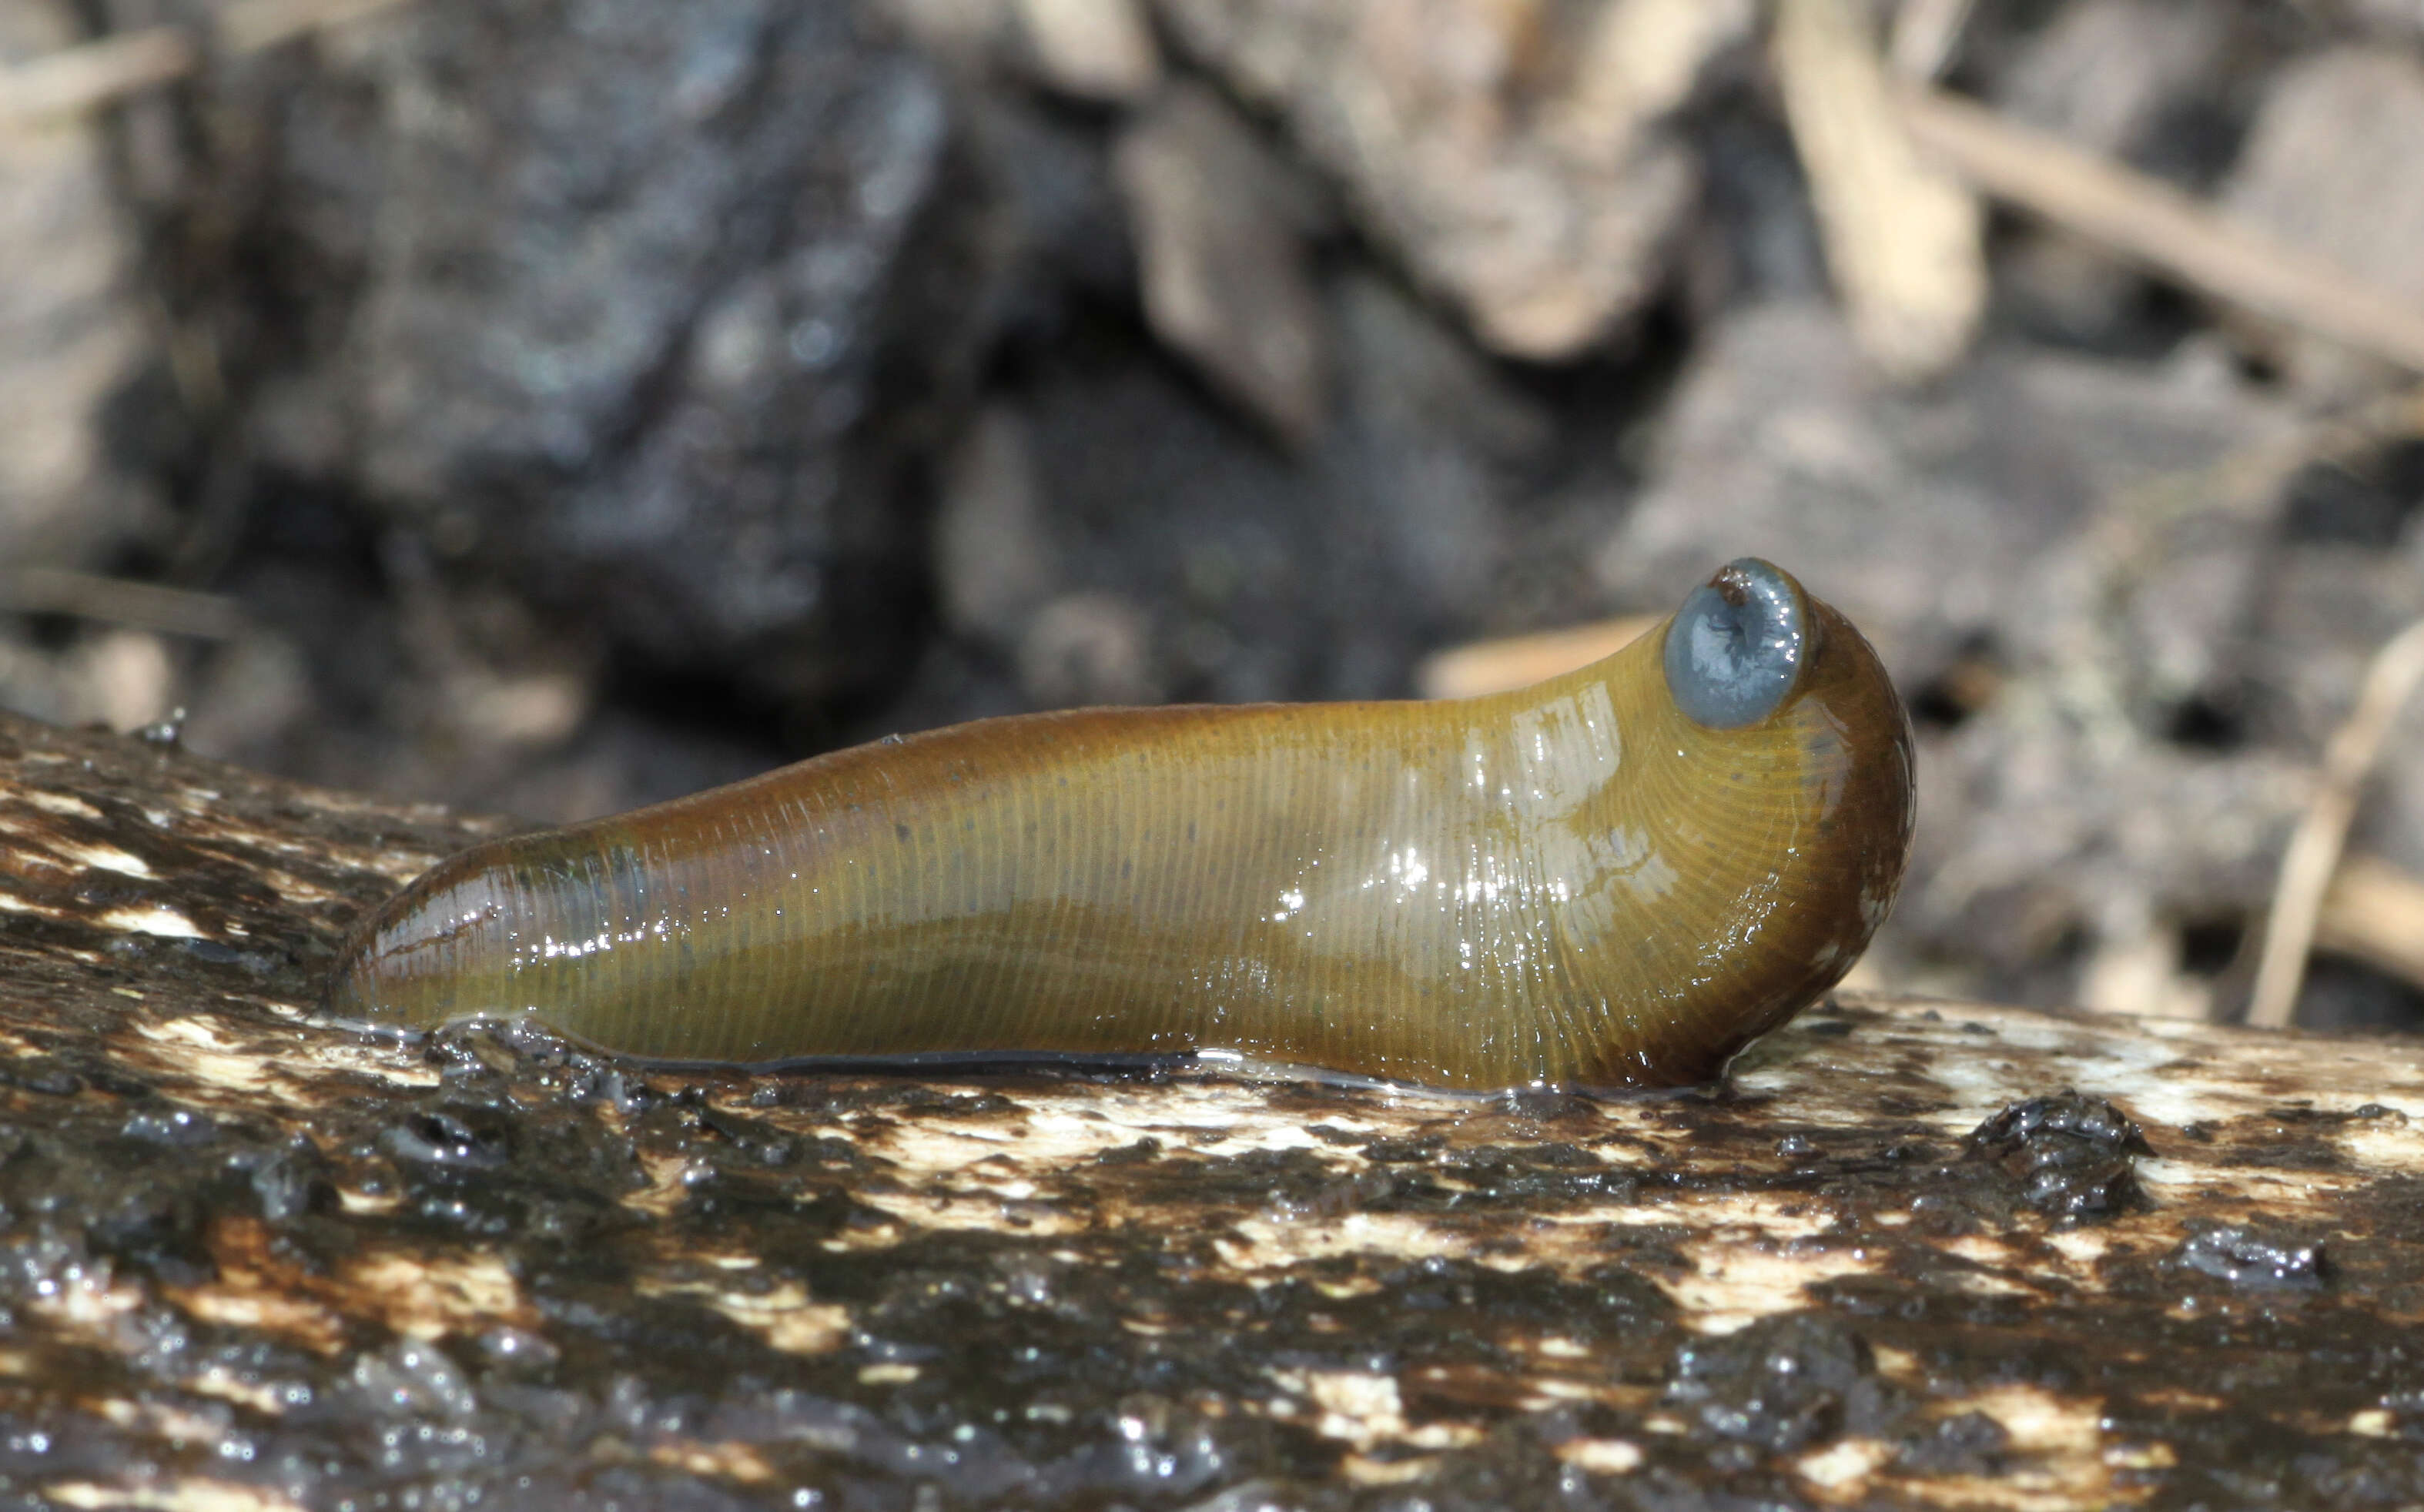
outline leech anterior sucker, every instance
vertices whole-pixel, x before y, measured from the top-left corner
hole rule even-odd
[[[1771,565],[1747,557],[1720,569],[1667,624],[1592,666],[1515,692],[1456,701],[1090,709],[989,720],[846,750],[646,810],[480,845],[439,864],[357,926],[328,988],[338,1016],[423,1028],[478,1015],[524,1015],[606,1050],[653,1058],[744,1062],[950,1054],[1141,1056],[1216,1050],[1366,1076],[1450,1087],[1676,1085],[1698,1080],[1842,979],[1890,908],[1906,860],[1913,814],[1908,720],[1874,652],[1848,622]]]

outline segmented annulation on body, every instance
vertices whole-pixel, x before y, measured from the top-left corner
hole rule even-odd
[[[747,1062],[947,1053],[1092,1056],[1234,1050],[1260,1059],[1456,1088],[1695,1082],[1842,978],[1891,904],[1909,845],[1912,777],[1907,719],[1873,651],[1846,621],[1773,566],[1749,558],[1720,570],[1668,624],[1598,664],[1521,692],[1457,701],[1076,710],[981,722],[837,753],[662,806],[473,847],[419,879],[359,926],[330,986],[337,1014],[423,1028],[472,1015],[522,1013],[602,1048],[649,1058]]]

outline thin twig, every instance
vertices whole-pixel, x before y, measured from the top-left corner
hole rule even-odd
[[[231,640],[243,630],[245,615],[236,601],[226,597],[160,584],[57,568],[35,567],[0,574],[0,609],[22,613],[56,613],[209,640]]]
[[[106,103],[183,77],[199,65],[198,48],[183,28],[161,26],[116,35],[61,50],[0,70],[0,124],[30,123],[80,114]]]
[[[241,56],[269,49],[307,33],[350,24],[399,4],[402,0],[231,0],[217,16],[214,28],[216,47],[231,56]]]
[[[1984,107],[1938,92],[1912,89],[1904,96],[1904,115],[1914,135],[1985,193],[2094,241],[2120,257],[2241,309],[2379,357],[2410,371],[2424,373],[2424,311],[2308,254],[2247,229],[2172,186],[2003,119]]]
[[[2287,849],[2267,918],[2247,1022],[2256,1027],[2285,1027],[2291,1023],[2323,899],[2335,874],[2363,786],[2400,711],[2424,676],[2424,620],[2416,621],[2395,635],[2377,651],[2367,668],[2353,710],[2326,745],[2319,785]]]
[[[1972,9],[1972,0],[1904,0],[1896,8],[1887,54],[1897,74],[1917,83],[1931,83],[1944,73],[1959,51],[1961,38]]]
[[[1920,380],[1940,373],[1961,358],[1978,326],[1988,294],[1981,212],[1968,187],[1919,151],[1896,107],[1897,87],[1887,77],[1865,12],[1846,0],[1781,0],[1776,15],[1772,57],[1795,145],[1809,176],[1830,274],[1864,354],[1892,377]]]
[[[2343,858],[2321,902],[2315,933],[2315,946],[2354,957],[2414,986],[2424,987],[2424,880],[2403,867],[2377,857],[2359,854]]]
[[[310,31],[350,23],[397,4],[402,0],[233,0],[219,12],[205,38],[183,26],[164,25],[120,33],[0,69],[0,127],[36,123],[79,115],[195,72],[207,51],[238,56],[265,50]]]

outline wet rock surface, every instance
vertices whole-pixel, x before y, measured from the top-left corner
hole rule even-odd
[[[1998,1165],[2017,1184],[2025,1203],[2057,1219],[2087,1220],[2123,1210],[2142,1200],[2135,1173],[2135,1156],[2152,1154],[2137,1125],[2109,1102],[2066,1090],[2053,1096],[2033,1098],[2006,1107],[1973,1130],[1969,1142],[1971,1154]]]
[[[312,988],[346,919],[433,856],[497,826],[264,780],[152,744],[8,720],[0,739],[0,1498],[24,1505],[516,1506],[1684,1507],[1953,1501],[1972,1505],[2396,1505],[2424,1496],[2424,1061],[2411,1044],[1911,1001],[1839,999],[1753,1049],[1724,1088],[1640,1100],[1526,1092],[1466,1101],[1205,1074],[682,1074],[592,1058],[534,1030],[470,1027],[407,1046],[311,1022]]]

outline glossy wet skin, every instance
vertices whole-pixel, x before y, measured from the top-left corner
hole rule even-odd
[[[1516,692],[1462,701],[1083,710],[988,721],[855,748],[647,810],[478,847],[434,867],[359,927],[329,994],[338,1014],[423,1027],[474,1015],[522,1012],[609,1050],[653,1058],[743,1061],[951,1052],[1093,1055],[1232,1049],[1264,1059],[1449,1087],[1666,1085],[1698,1081],[1842,977],[1890,907],[1907,852],[1912,795],[1907,721],[1872,651],[1846,622],[1772,567],[1749,560],[1722,570],[1677,616],[1692,645],[1680,673],[1662,629],[1587,669]],[[1679,708],[1671,676],[1703,715],[1742,722],[1713,727]]]

